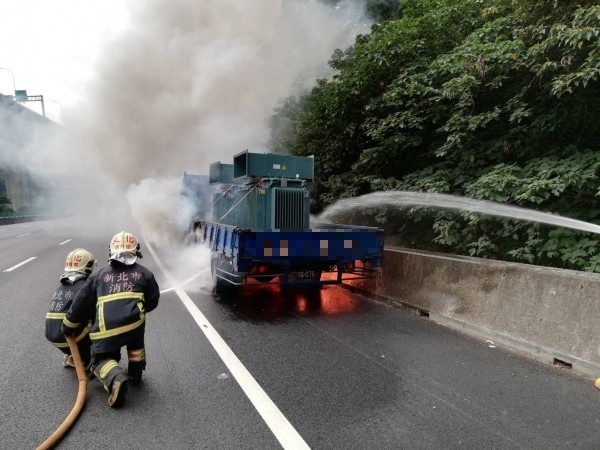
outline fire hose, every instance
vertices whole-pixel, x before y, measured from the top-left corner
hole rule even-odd
[[[44,450],[53,448],[62,438],[75,422],[81,411],[84,405],[88,381],[78,348],[76,337],[66,336],[75,365],[78,381],[78,392],[76,401],[74,406],[69,414],[63,422],[50,437],[49,437],[39,446],[37,450]]]

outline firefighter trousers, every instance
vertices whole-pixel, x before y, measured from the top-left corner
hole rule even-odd
[[[144,345],[144,327],[126,333],[128,336],[119,336],[121,342],[123,342],[127,350],[128,359],[127,376],[133,382],[140,382],[142,378],[142,373],[146,365],[146,359]],[[121,359],[121,347],[118,347],[113,350],[100,352],[93,352],[92,357],[92,361],[94,373],[99,380],[103,383],[106,390],[111,393],[112,385],[117,375],[126,373],[119,363]]]

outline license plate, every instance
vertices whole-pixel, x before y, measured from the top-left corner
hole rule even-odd
[[[301,271],[297,272],[297,279],[300,280],[311,279],[315,279],[317,275],[315,271],[311,270],[304,270],[306,271]]]

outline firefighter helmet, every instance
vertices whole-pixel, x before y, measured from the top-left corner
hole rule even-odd
[[[92,273],[95,268],[97,263],[92,253],[82,248],[79,248],[72,251],[67,255],[65,263],[65,272],[76,272],[83,273],[88,275]]]
[[[112,257],[117,254],[122,253],[132,253],[137,256],[138,256],[140,245],[134,235],[126,231],[122,231],[113,236],[109,245],[109,257],[113,258]]]

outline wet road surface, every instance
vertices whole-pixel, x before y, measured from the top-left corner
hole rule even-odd
[[[255,288],[226,298],[213,298],[200,277],[181,288],[204,317],[198,323],[176,289],[163,293],[158,309],[148,315],[146,342],[148,365],[143,385],[131,388],[126,407],[116,411],[106,405],[106,394],[98,382],[90,382],[85,410],[59,448],[74,449],[101,446],[105,448],[280,448],[292,441],[282,443],[272,429],[285,422],[269,422],[260,412],[265,405],[241,388],[250,376],[293,430],[310,448],[600,448],[600,393],[591,382],[563,369],[545,365],[467,337],[436,324],[357,295],[337,286],[328,286],[319,293],[299,290],[283,291],[276,287]],[[104,266],[109,238],[125,226],[107,227],[89,223],[84,227],[69,221],[49,221],[0,227],[0,337],[4,343],[0,358],[0,448],[35,448],[63,421],[75,401],[77,384],[74,372],[61,366],[61,353],[44,340],[44,317],[67,252],[79,246],[92,251]],[[204,319],[207,331],[216,333],[249,375],[234,374],[201,328]],[[155,248],[159,259],[181,282],[191,275],[177,268],[178,258],[166,249]],[[140,262],[155,273],[162,290],[173,285],[141,243],[145,258]],[[4,271],[32,257],[36,257],[11,271]]]

